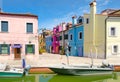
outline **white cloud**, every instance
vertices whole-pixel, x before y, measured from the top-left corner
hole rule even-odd
[[[97,6],[103,6],[107,5],[110,1],[111,0],[99,0],[99,5]]]

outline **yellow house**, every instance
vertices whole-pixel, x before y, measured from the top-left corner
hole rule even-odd
[[[112,57],[114,52],[114,54],[120,53],[117,51],[119,51],[118,49],[118,45],[120,45],[120,41],[119,43],[120,37],[115,36],[117,35],[110,37],[112,36],[109,36],[110,33],[114,34],[114,30],[115,31],[116,31],[120,30],[120,19],[118,15],[119,13],[115,11],[117,13],[117,17],[114,15],[112,15],[116,13],[100,14],[96,14],[96,2],[95,0],[91,3],[90,4],[90,14],[84,14],[84,56],[89,57],[99,58],[103,58]],[[115,33],[116,35],[117,33],[115,32]],[[118,43],[118,44],[116,43],[117,41]],[[114,12],[113,10],[112,12]],[[113,32],[110,32],[111,31]]]

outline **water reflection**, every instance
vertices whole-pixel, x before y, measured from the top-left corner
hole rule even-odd
[[[104,75],[100,75],[86,76],[65,76],[61,75],[49,74],[34,74],[20,78],[0,78],[0,82],[120,82],[120,73],[112,73],[114,74]]]
[[[35,76],[29,76],[25,77],[19,78],[20,77],[16,78],[17,77],[13,78],[1,78],[0,76],[0,82],[35,82]]]
[[[120,79],[118,78],[118,74],[116,73],[112,73],[114,74],[104,75],[100,75],[86,76],[70,76],[56,75],[40,75],[40,77],[39,82],[110,82],[119,81]]]

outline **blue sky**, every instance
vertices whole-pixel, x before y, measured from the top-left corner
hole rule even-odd
[[[74,15],[75,15],[79,16],[84,14],[85,13],[89,13],[89,3],[94,0],[0,0],[0,7],[2,8],[3,12],[20,13],[31,13],[37,15],[38,15],[39,19],[39,28],[46,28],[51,29],[55,26],[61,23],[62,22],[67,22],[71,21],[71,17]],[[109,8],[116,9],[120,9],[120,0],[96,0],[97,2],[97,10],[99,14],[102,10]]]

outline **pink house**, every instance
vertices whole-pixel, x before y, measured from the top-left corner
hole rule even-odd
[[[38,27],[38,16],[30,14],[18,14],[8,13],[0,12],[0,57],[5,57],[5,59],[20,59],[24,57],[27,58],[32,57],[36,57],[38,54],[38,31],[37,33]]]
[[[59,52],[59,38],[60,26],[57,26],[53,28],[52,43],[52,53],[58,54]]]

